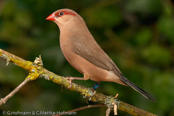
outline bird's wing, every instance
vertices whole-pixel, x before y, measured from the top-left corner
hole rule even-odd
[[[74,44],[75,46],[73,48],[74,52],[78,55],[82,57],[94,65],[101,68],[109,71],[113,71],[118,77],[121,77],[122,75],[121,71],[118,68],[115,64],[110,58],[102,49],[93,38],[89,38],[91,39],[86,39],[85,43],[83,42],[74,42],[77,43],[81,43],[79,44]]]

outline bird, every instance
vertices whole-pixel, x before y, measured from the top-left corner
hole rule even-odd
[[[51,14],[45,19],[51,21],[52,21],[58,25],[60,32],[60,38],[59,36],[61,50],[66,60],[78,71],[83,74],[84,78],[76,77],[70,79],[75,80],[87,80],[89,79],[96,82],[103,82],[101,81],[114,82],[123,85],[131,87],[133,89],[138,92],[146,98],[150,100],[156,102],[155,98],[145,91],[126,78],[122,73],[117,66],[113,61],[104,51],[99,45],[94,38],[90,32],[83,18],[77,13],[73,10],[65,8],[57,10]]]

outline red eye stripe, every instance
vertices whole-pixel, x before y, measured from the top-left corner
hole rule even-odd
[[[55,12],[55,16],[58,16],[59,18],[59,13],[62,12],[65,14],[63,15],[72,15],[76,16],[74,13],[65,11],[60,11],[56,13]]]

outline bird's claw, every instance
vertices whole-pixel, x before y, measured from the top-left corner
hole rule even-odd
[[[86,98],[86,103],[89,104],[88,101],[91,101],[92,97],[96,94],[96,90],[93,90],[93,88],[89,90],[91,90],[90,95],[90,97]]]
[[[63,91],[63,85],[61,85],[61,91]]]
[[[101,82],[96,82],[91,89],[92,90],[91,95],[88,99],[86,99],[86,103],[88,103],[87,100],[89,101],[91,101],[92,97],[96,94],[96,90],[99,86],[99,83]]]
[[[72,83],[73,77],[66,77],[67,80],[69,80],[69,87],[67,88],[71,88],[72,87]]]
[[[70,84],[68,88],[71,88],[72,86],[72,79],[68,79],[70,83]]]

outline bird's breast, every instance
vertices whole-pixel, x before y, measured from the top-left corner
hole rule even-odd
[[[79,67],[79,62],[80,60],[74,52],[73,49],[73,41],[72,43],[69,39],[68,41],[68,38],[60,38],[60,47],[63,54],[66,60],[77,70],[81,73],[83,73],[82,69]]]

